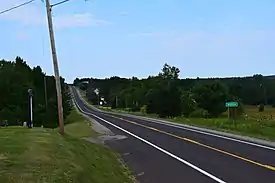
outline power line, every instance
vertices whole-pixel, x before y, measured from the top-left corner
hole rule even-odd
[[[51,5],[51,7],[61,4],[65,3],[66,2],[71,1],[69,0],[64,0],[55,4]]]
[[[2,11],[1,10],[0,15],[10,11],[21,7],[29,4],[35,1],[36,0],[32,0],[28,1],[19,5],[13,7]]]
[[[51,5],[51,7],[61,4],[62,4],[66,2],[70,1],[72,0],[64,0],[62,1]],[[89,0],[84,0],[87,1]]]

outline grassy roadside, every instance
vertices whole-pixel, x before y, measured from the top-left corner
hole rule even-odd
[[[98,135],[90,128],[87,120],[75,111],[73,111],[66,121],[68,124],[65,128],[67,133],[64,137],[60,136],[56,130],[49,130],[40,128],[28,129],[17,127],[0,128],[0,182],[7,183],[74,183],[128,183],[133,182],[130,177],[130,172],[119,161],[116,154],[109,149],[103,146],[97,144],[93,144],[79,138]]]
[[[91,137],[95,137],[99,135],[98,133],[93,130],[92,129],[91,123],[85,117],[81,115],[74,109],[73,109],[68,117],[66,118],[65,123],[65,129],[66,133],[70,135],[78,138]]]
[[[275,122],[273,121],[266,121],[248,120],[242,119],[234,121],[229,121],[229,120],[225,118],[207,119],[197,119],[195,118],[191,119],[179,117],[180,118],[167,119],[170,121],[177,123],[192,125],[200,127],[203,127],[211,129],[225,132],[229,132],[235,134],[242,135],[259,138],[260,139],[270,140],[274,141],[275,139]]]
[[[261,113],[258,112],[256,107],[251,107],[251,106],[247,108],[246,119],[241,119],[234,121],[230,121],[225,117],[217,118],[213,119],[191,118],[180,117],[170,118],[161,118],[171,122],[196,126],[215,130],[225,132],[259,138],[260,139],[270,140],[275,141],[275,120],[271,117],[275,116],[275,108],[266,108],[265,112]],[[141,116],[149,117],[159,119],[156,114],[147,114],[139,112],[132,112],[121,109],[112,109],[108,107],[98,107],[101,109],[106,111],[110,111],[122,113],[126,113]]]

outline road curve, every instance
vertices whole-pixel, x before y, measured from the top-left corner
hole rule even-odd
[[[134,172],[138,180],[142,183],[180,183],[184,182],[191,183],[206,183],[210,182],[229,183],[275,183],[275,148],[268,147],[266,148],[238,142],[205,134],[198,133],[191,131],[175,127],[152,122],[148,120],[116,114],[112,114],[105,112],[96,110],[84,101],[74,87],[72,87],[73,98],[77,108],[83,113],[95,119],[118,135],[124,135],[128,137],[123,140],[106,142],[109,146],[119,152],[126,163]]]

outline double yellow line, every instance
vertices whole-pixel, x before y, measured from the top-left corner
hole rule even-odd
[[[176,135],[165,131],[159,130],[159,129],[148,126],[129,120],[119,117],[118,117],[111,115],[111,117],[122,120],[126,122],[128,122],[145,128],[148,129],[173,137],[187,142],[195,144],[220,153],[225,154],[232,157],[245,161],[258,166],[271,170],[275,171],[275,167],[268,165],[263,164],[256,161],[254,161],[244,157],[231,153],[224,150],[219,149],[208,145],[203,144],[197,141],[187,138]]]

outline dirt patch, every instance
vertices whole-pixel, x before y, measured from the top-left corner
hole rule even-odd
[[[87,140],[94,143],[100,144],[104,144],[106,140],[107,141],[122,140],[127,138],[126,136],[120,135],[104,135],[94,138],[84,138]]]

